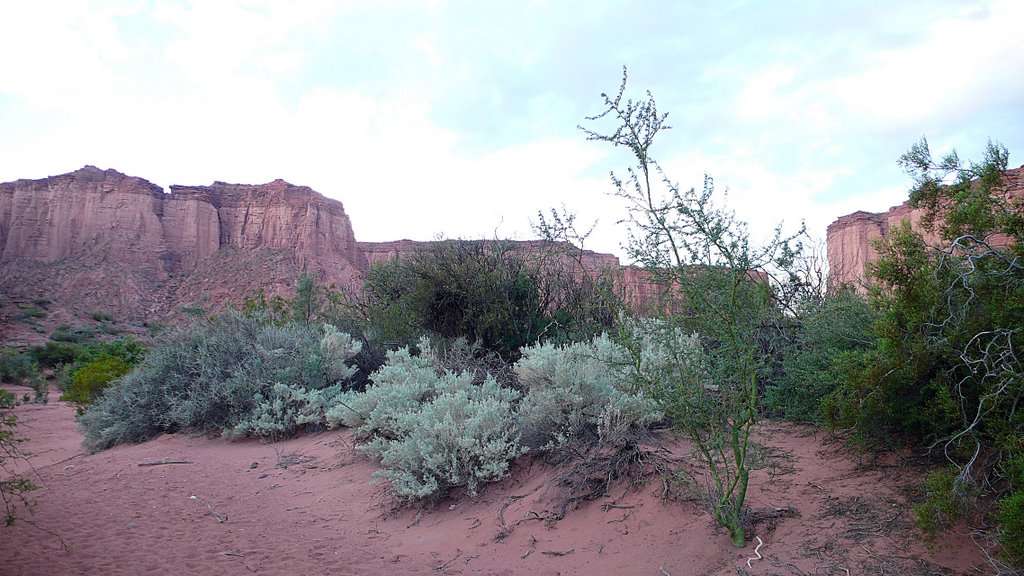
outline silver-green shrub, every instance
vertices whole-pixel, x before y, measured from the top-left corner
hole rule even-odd
[[[515,366],[519,381],[526,393],[519,407],[519,428],[525,444],[533,450],[552,451],[575,439],[618,442],[627,437],[635,438],[662,417],[655,404],[643,394],[632,392],[629,388],[631,367],[625,350],[606,335],[600,335],[587,342],[576,343],[562,347],[546,344],[524,348],[522,357]]]
[[[359,344],[329,326],[321,327],[293,323],[276,325],[259,316],[232,312],[213,320],[200,322],[188,328],[165,330],[138,369],[116,380],[80,419],[88,448],[98,451],[123,442],[140,442],[161,433],[187,429],[203,431],[222,431],[229,436],[248,434],[278,437],[293,433],[305,424],[326,425],[325,412],[353,372],[344,363],[359,351]]]
[[[362,393],[350,392],[339,397],[340,403],[327,413],[329,423],[355,427],[356,438],[364,443],[358,448],[381,463],[382,469],[374,474],[391,482],[395,496],[405,500],[441,499],[454,488],[463,487],[471,494],[475,494],[481,485],[500,479],[507,473],[509,463],[526,451],[519,443],[516,431],[514,402],[520,397],[515,390],[502,387],[491,377],[476,385],[472,373],[458,373],[440,368],[429,342],[424,339],[420,343],[421,355],[413,355],[406,349],[390,352],[387,364],[372,375],[372,384]]]

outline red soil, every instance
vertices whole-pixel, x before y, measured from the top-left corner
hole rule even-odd
[[[285,442],[235,441],[181,434],[89,455],[81,448],[72,406],[55,400],[48,404],[16,407],[21,435],[31,439],[21,446],[32,452],[30,475],[43,487],[32,495],[37,502],[32,513],[21,510],[16,526],[0,529],[0,574],[21,576],[90,574],[357,575],[391,574],[592,575],[743,575],[984,574],[984,555],[968,536],[950,531],[927,543],[914,525],[909,499],[922,471],[908,460],[889,454],[870,463],[825,434],[789,424],[766,423],[759,428],[765,466],[752,473],[748,500],[754,517],[752,542],[737,550],[696,500],[660,501],[660,482],[635,491],[621,486],[611,496],[570,509],[561,521],[545,520],[557,507],[546,489],[556,470],[537,462],[520,464],[510,477],[473,498],[463,497],[423,510],[396,507],[384,484],[370,484],[375,466],[353,450],[348,431],[306,435]],[[139,465],[183,460],[182,464]]]

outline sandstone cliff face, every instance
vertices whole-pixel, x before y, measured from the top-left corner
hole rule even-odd
[[[180,316],[180,306],[198,304],[213,309],[229,300],[238,302],[251,291],[261,287],[272,293],[288,292],[301,270],[312,270],[323,281],[346,287],[359,286],[368,262],[356,243],[351,223],[340,202],[326,198],[312,190],[279,180],[263,185],[214,184],[210,186],[171,186],[171,194],[143,179],[89,166],[75,172],[39,180],[21,180],[0,185],[0,296],[23,300],[46,297],[66,304],[73,312],[57,315],[66,319],[96,311],[109,312],[124,320],[167,320]]]
[[[112,170],[102,171],[90,165],[76,172],[42,180],[21,180],[0,185],[0,265],[22,258],[50,261],[72,259],[84,263],[93,263],[107,260],[141,269],[157,278],[164,278],[166,274],[160,258],[164,250],[162,225],[159,217],[163,193],[160,188],[142,179],[126,176]]]
[[[367,267],[367,262],[355,239],[351,223],[340,202],[326,198],[307,187],[294,186],[281,179],[262,185],[229,184],[218,181],[211,186],[171,186],[171,199],[178,199],[183,206],[183,237],[179,239],[182,247],[196,246],[194,255],[178,249],[184,261],[198,261],[211,255],[220,247],[233,246],[244,251],[265,248],[291,250],[300,269],[319,270],[325,278],[347,287],[357,285]],[[196,220],[189,220],[191,205],[197,206]]]
[[[277,180],[260,186],[217,182],[209,186],[170,186],[170,193],[143,179],[88,166],[71,173],[38,180],[22,180],[0,184],[0,343],[22,345],[44,342],[57,324],[86,325],[94,312],[107,312],[129,329],[133,321],[139,331],[143,322],[176,322],[185,318],[181,308],[198,306],[216,312],[227,302],[238,302],[261,287],[269,294],[289,294],[300,271],[313,271],[322,282],[358,291],[370,264],[434,246],[434,242],[401,241],[377,243],[358,243],[343,205],[308,188]],[[586,251],[579,255],[585,268],[593,274],[612,272],[623,296],[636,306],[654,299],[654,287],[642,270],[621,266],[616,256]],[[46,325],[19,319],[19,313],[33,301],[49,301]],[[545,255],[550,247],[540,241],[512,242],[526,254]],[[564,255],[566,269],[576,269],[576,262]]]
[[[938,235],[924,230],[920,225],[923,210],[912,208],[905,202],[882,213],[871,213],[860,211],[839,218],[827,227],[827,247],[830,283],[834,285],[849,284],[862,291],[866,289],[866,271],[869,264],[877,259],[878,255],[874,247],[875,240],[888,238],[890,231],[905,221],[909,221],[911,227],[924,235],[926,242],[935,243],[941,241]],[[1006,194],[1015,197],[1024,194],[1024,166],[1006,172]]]

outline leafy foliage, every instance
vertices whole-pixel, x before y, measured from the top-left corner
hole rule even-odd
[[[880,256],[871,272],[874,282],[871,299],[881,315],[875,329],[875,345],[865,358],[866,367],[852,378],[836,414],[838,423],[854,426],[865,438],[896,437],[940,450],[954,470],[953,483],[941,487],[952,500],[963,506],[986,487],[995,487],[997,493],[1012,489],[1002,519],[1012,522],[1017,485],[1001,488],[987,480],[1005,455],[1017,453],[1019,439],[1024,433],[1024,414],[1019,407],[1024,392],[1024,368],[1017,352],[1024,343],[1024,202],[1007,194],[1004,179],[1008,158],[1005,147],[989,142],[982,162],[964,164],[954,152],[935,162],[926,141],[922,139],[899,160],[914,179],[910,204],[923,210],[924,231],[941,240],[934,246],[906,223],[892,231],[887,241],[879,246]]]
[[[463,338],[469,342],[478,342],[482,351],[496,353],[506,360],[514,361],[522,347],[541,341],[564,342],[587,338],[611,325],[613,315],[598,297],[593,280],[576,277],[566,261],[553,252],[541,250],[529,254],[509,242],[446,240],[433,243],[401,261],[388,262],[375,268],[366,284],[368,300],[363,309],[370,330],[381,339],[401,345],[410,345],[423,333],[447,339]]]
[[[874,324],[878,315],[862,296],[845,289],[821,298],[804,302],[798,315],[787,324],[790,339],[782,353],[780,372],[768,382],[765,388],[764,407],[769,414],[800,423],[823,423],[834,406],[842,401],[844,387],[849,379],[849,374],[863,372],[865,352],[874,345]]]
[[[0,390],[0,475],[0,497],[5,505],[4,516],[5,526],[11,526],[16,520],[17,508],[22,507],[26,509],[31,509],[31,501],[26,497],[27,493],[38,488],[29,478],[14,472],[12,464],[16,459],[28,457],[20,448],[19,444],[25,440],[17,435],[16,430],[18,419],[13,412],[15,398],[13,394],[5,390]]]
[[[131,369],[131,365],[121,358],[107,354],[104,354],[83,365],[71,374],[71,385],[62,396],[64,400],[81,405],[91,404],[114,379],[128,373]]]
[[[20,353],[16,350],[11,348],[0,348],[0,383],[21,384],[30,379],[38,372],[37,368],[30,356],[26,354]]]

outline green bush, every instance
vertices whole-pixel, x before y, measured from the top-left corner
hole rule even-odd
[[[39,371],[29,355],[21,353],[16,350],[9,348],[0,348],[0,384],[4,383],[11,384],[22,384],[33,377]]]
[[[474,384],[473,374],[435,370],[436,358],[427,340],[420,342],[421,355],[413,356],[407,348],[388,353],[388,362],[373,375],[373,383],[362,393],[347,393],[328,415],[329,421],[355,427],[356,437],[363,443],[359,449],[380,462],[382,469],[374,474],[391,482],[396,497],[406,500],[426,499],[439,500],[455,488],[462,487],[474,495],[482,484],[496,480],[506,475],[509,463],[526,450],[519,445],[515,432],[514,405],[519,392],[499,386],[493,378],[487,378],[480,384]]]
[[[793,333],[792,341],[783,351],[781,373],[769,382],[765,390],[764,406],[768,414],[801,423],[823,423],[826,419],[825,408],[835,404],[834,394],[840,394],[850,375],[864,370],[868,350],[874,345],[874,325],[878,315],[863,297],[851,291],[843,290],[821,301],[809,304],[791,324]]]
[[[44,318],[47,316],[47,312],[44,310],[33,306],[21,308],[21,313],[20,315],[22,319],[33,319]]]
[[[914,180],[909,204],[921,210],[920,229],[915,229],[906,221],[892,229],[887,240],[878,244],[879,257],[870,270],[872,304],[878,311],[871,350],[864,356],[864,369],[855,372],[833,400],[835,423],[854,428],[863,438],[880,442],[904,441],[917,446],[935,448],[954,464],[956,472],[933,477],[925,484],[929,499],[916,509],[923,529],[938,529],[971,505],[976,496],[1003,498],[1008,508],[999,518],[1013,522],[1018,485],[990,481],[999,467],[1013,472],[1013,455],[1024,432],[1024,412],[1018,408],[1024,392],[1023,366],[1018,352],[1024,343],[1024,201],[1004,193],[1009,154],[1005,148],[989,141],[983,162],[964,164],[954,151],[936,162],[923,138],[899,160]],[[941,240],[926,240],[923,231]]]
[[[71,385],[62,396],[63,400],[82,405],[92,404],[113,380],[131,371],[132,367],[129,363],[119,357],[103,354],[73,371],[71,375]]]
[[[464,338],[467,342],[478,343],[482,351],[498,354],[507,361],[517,360],[521,347],[541,341],[566,342],[586,339],[610,327],[614,316],[606,302],[607,292],[595,287],[596,281],[573,273],[567,258],[552,254],[530,254],[510,242],[446,240],[433,243],[399,261],[391,261],[378,266],[371,273],[366,284],[367,300],[362,307],[368,331],[378,339],[409,346],[422,334],[449,339]]]
[[[28,386],[33,389],[33,402],[43,404],[47,403],[49,390],[46,380],[38,366],[30,355],[8,348],[1,348],[0,353],[0,383],[7,383]]]
[[[358,345],[332,328],[293,324],[275,325],[260,317],[231,312],[215,319],[200,321],[188,328],[165,330],[137,369],[116,380],[79,419],[85,433],[85,444],[92,450],[100,450],[123,442],[140,442],[161,433],[186,429],[223,432],[229,436],[248,433],[278,436],[289,433],[310,420],[303,407],[313,401],[310,391],[321,390],[324,397],[340,393],[345,383],[338,381],[348,374],[344,360],[358,349]],[[282,418],[273,425],[267,418]]]
[[[964,515],[965,510],[963,500],[956,496],[955,487],[957,472],[954,468],[931,472],[924,481],[925,498],[924,502],[913,506],[918,525],[926,534],[933,535],[938,531],[947,528]]]
[[[113,322],[113,316],[107,312],[95,311],[90,314],[91,318],[92,318],[98,322]]]
[[[1000,527],[1000,541],[1002,545],[1004,558],[1012,565],[1019,568],[1024,568],[1024,491],[1014,493],[1000,500],[998,504]]]
[[[80,345],[74,348],[74,357],[69,361],[58,367],[56,373],[57,387],[66,392],[72,389],[75,375],[84,367],[102,358],[115,358],[122,362],[130,368],[138,364],[146,354],[146,347],[131,336],[119,338],[111,342],[93,342],[87,345]],[[70,400],[84,404],[88,403],[95,399],[96,394],[90,393],[85,393],[77,399]]]

